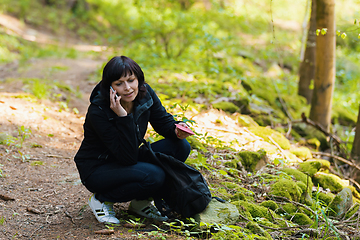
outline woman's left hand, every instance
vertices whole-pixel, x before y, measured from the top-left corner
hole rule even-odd
[[[191,134],[188,133],[179,129],[177,126],[175,129],[175,133],[179,139],[184,139],[191,135]],[[182,122],[178,123],[178,124],[187,128],[190,128],[183,122]]]

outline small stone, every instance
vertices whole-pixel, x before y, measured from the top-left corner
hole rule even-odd
[[[193,216],[196,222],[200,223],[200,222],[208,224],[223,224],[230,225],[235,224],[239,217],[240,216],[237,207],[229,202],[221,202],[215,199],[212,199],[206,209],[202,212]]]
[[[329,208],[330,207],[333,211],[330,211],[329,214],[333,216],[341,217],[342,216],[352,207],[353,203],[353,198],[351,189],[346,187],[338,193],[330,204]],[[334,210],[335,212],[335,213],[333,212]]]

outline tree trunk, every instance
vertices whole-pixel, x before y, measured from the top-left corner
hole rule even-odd
[[[358,116],[355,133],[355,136],[353,144],[351,153],[351,157],[360,165],[360,104],[359,106],[359,111]]]
[[[316,40],[316,0],[311,0],[311,14],[309,23],[309,27],[306,45],[305,55],[303,60],[300,65],[299,76],[298,95],[305,97],[307,99],[307,103],[310,104],[311,102],[313,91],[310,87],[312,81],[314,81],[315,74]]]
[[[355,136],[353,144],[351,154],[351,158],[356,161],[355,162],[356,165],[360,165],[360,104],[359,106],[359,110],[357,122],[356,127]],[[356,170],[355,170],[352,175],[352,178],[356,180],[359,184],[360,182],[360,171]]]
[[[322,29],[326,28],[327,30],[326,34],[320,33],[316,38],[316,60],[314,90],[311,103],[310,118],[312,120],[323,126],[328,132],[330,128],[331,118],[332,97],[333,93],[335,80],[335,40],[335,0],[316,0],[316,17],[317,29]]]

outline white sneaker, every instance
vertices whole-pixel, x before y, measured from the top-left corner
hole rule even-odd
[[[169,217],[163,216],[161,214],[155,206],[148,200],[132,200],[129,206],[128,210],[141,216],[154,219],[158,221],[167,221]]]
[[[111,223],[115,224],[119,224],[121,222],[115,217],[115,213],[113,209],[113,203],[109,202],[106,202],[102,203],[98,200],[95,198],[95,194],[94,194],[89,198],[88,203],[89,205],[96,218],[99,222]]]

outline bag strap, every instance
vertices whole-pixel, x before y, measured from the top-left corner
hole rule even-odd
[[[155,153],[152,149],[149,143],[144,139],[142,139],[142,143],[147,147],[151,155],[153,161],[159,166],[170,176],[175,176],[176,174],[170,166],[169,168],[168,164],[166,167],[163,162],[157,157]],[[178,179],[173,177],[173,178],[176,182]],[[183,164],[185,164],[184,162]]]

